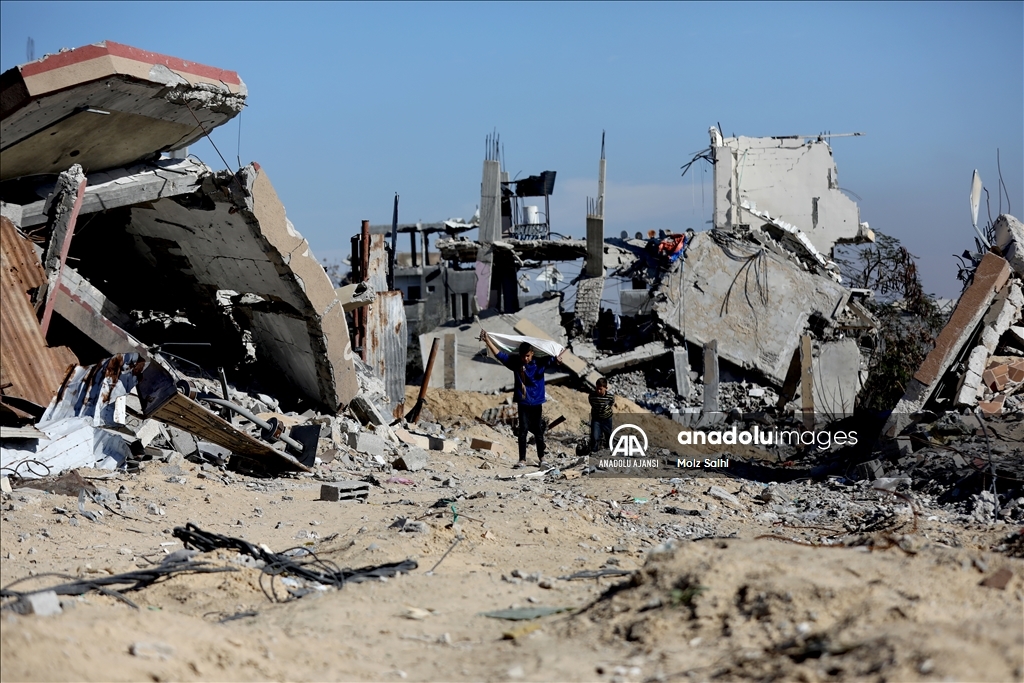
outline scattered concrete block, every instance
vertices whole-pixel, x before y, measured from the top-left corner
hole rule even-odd
[[[0,480],[0,489],[4,493],[12,493],[12,487],[8,476],[3,476]]]
[[[391,464],[395,469],[413,472],[421,470],[429,464],[429,454],[426,450],[415,447],[411,447]]]
[[[167,435],[161,423],[153,419],[148,419],[143,421],[140,427],[136,432],[136,436],[141,442],[144,447],[150,446],[155,439],[162,436],[166,439]]]
[[[476,450],[488,450],[497,453],[501,453],[501,446],[495,442],[477,438],[473,438],[470,443],[470,447]]]
[[[956,400],[957,404],[963,406],[973,406],[977,404],[988,354],[987,348],[978,344],[971,352],[966,363],[966,368],[961,378],[961,383]]]
[[[39,616],[50,616],[62,613],[60,601],[55,591],[44,591],[46,592],[34,593],[24,597],[28,608],[27,613]]]
[[[329,484],[321,484],[320,500],[334,502],[332,501],[363,499],[368,498],[369,486],[366,482],[356,481],[342,481]]]
[[[441,438],[417,433],[400,428],[395,428],[393,431],[396,437],[400,442],[423,449],[446,452],[455,452],[455,447],[454,442]]]
[[[349,406],[363,424],[372,424],[378,426],[384,426],[388,425],[390,421],[374,402],[361,395],[357,395],[351,402]]]
[[[174,651],[173,647],[165,643],[159,642],[144,642],[141,641],[130,644],[129,648],[129,653],[142,659],[159,660],[168,660],[174,656]]]
[[[188,456],[196,453],[198,449],[196,438],[190,433],[172,426],[167,426],[170,441],[173,449],[184,456]]]
[[[349,446],[360,453],[373,456],[383,456],[385,451],[385,444],[383,439],[377,435],[364,432],[349,433]]]
[[[724,489],[716,485],[713,485],[708,489],[707,494],[724,502],[730,503],[734,505],[740,505],[740,502],[738,498]]]
[[[395,428],[393,431],[398,439],[403,443],[424,449],[430,449],[430,436],[413,433],[402,428]]]

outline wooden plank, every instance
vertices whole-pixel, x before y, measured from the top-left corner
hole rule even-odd
[[[281,452],[237,429],[231,424],[201,405],[177,392],[153,412],[151,416],[232,451],[235,455],[255,461],[271,470],[310,471],[289,454]]]

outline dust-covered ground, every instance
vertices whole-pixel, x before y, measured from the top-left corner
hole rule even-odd
[[[16,591],[146,569],[184,546],[171,532],[190,521],[203,530],[261,545],[276,553],[299,546],[340,567],[357,568],[414,558],[419,568],[388,580],[353,583],[278,602],[311,586],[267,575],[236,549],[218,549],[192,558],[217,573],[182,573],[123,595],[137,607],[98,591],[61,598],[62,612],[53,616],[21,615],[7,608],[0,619],[0,662],[3,681],[154,680],[484,680],[593,681],[730,680],[879,681],[930,680],[1005,681],[1024,678],[1024,562],[1019,528],[1002,522],[987,524],[922,495],[896,495],[862,486],[804,482],[770,485],[722,477],[653,480],[583,476],[573,447],[589,412],[585,394],[550,386],[546,415],[567,417],[548,443],[557,471],[542,477],[511,478],[536,469],[512,470],[517,450],[509,428],[484,425],[474,418],[505,397],[439,390],[430,392],[424,416],[445,426],[445,437],[459,442],[454,452],[432,451],[428,468],[414,472],[372,471],[356,453],[319,466],[313,475],[260,479],[179,458],[149,461],[137,474],[82,470],[80,474],[111,495],[107,507],[66,496],[22,488],[4,496],[0,542],[2,584]],[[368,476],[377,478],[366,502],[318,501],[321,483]],[[547,616],[517,621],[489,618],[483,612],[536,606],[561,609]],[[471,437],[495,441],[499,450],[470,450]],[[648,428],[672,430],[672,422],[652,415]],[[616,410],[633,413],[643,410],[621,398]],[[1005,588],[982,585],[1007,574]]]

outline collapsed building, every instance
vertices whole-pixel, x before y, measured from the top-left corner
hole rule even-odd
[[[604,219],[606,159],[602,140],[597,197],[587,203],[586,240],[553,239],[549,226],[522,225],[515,197],[526,194],[508,182],[494,151],[484,161],[478,239],[466,239],[463,228],[405,226],[410,233],[448,232],[448,238],[437,242],[438,262],[412,266],[424,281],[402,285],[412,303],[429,314],[406,310],[421,323],[409,329],[418,339],[424,366],[435,339],[445,352],[429,381],[435,386],[493,391],[505,388],[510,379],[484,355],[476,338],[481,329],[549,338],[569,344],[565,376],[590,385],[601,376],[654,361],[664,362],[676,378],[676,394],[684,406],[694,402],[705,412],[720,411],[716,393],[708,388],[722,360],[724,376],[774,387],[783,404],[800,397],[802,410],[837,415],[852,413],[874,345],[877,323],[863,303],[869,292],[844,287],[832,254],[835,245],[870,242],[875,237],[854,203],[840,188],[831,149],[823,137],[725,138],[712,127],[710,146],[697,156],[714,165],[714,222],[711,231],[672,235],[605,238]],[[582,261],[571,311],[554,292],[522,303],[517,291],[527,269],[561,261]],[[602,305],[607,280],[619,278],[619,314]],[[690,382],[700,377],[705,385],[699,397]],[[444,314],[449,322],[431,327]],[[527,181],[539,185],[544,174]]]
[[[0,401],[5,422],[42,418],[50,426],[58,413],[85,417],[99,410],[89,429],[123,426],[125,397],[143,377],[160,376],[163,398],[147,406],[134,391],[135,413],[148,417],[166,402],[181,403],[163,419],[256,460],[275,457],[273,448],[247,438],[231,421],[194,402],[195,391],[182,390],[184,402],[171,398],[184,367],[191,376],[221,369],[220,400],[230,403],[226,376],[305,406],[334,413],[351,402],[360,391],[344,308],[328,276],[288,217],[265,170],[256,161],[233,171],[214,171],[188,154],[188,146],[241,113],[247,88],[238,74],[108,41],[54,54],[2,74],[0,193],[2,215],[3,296]],[[122,417],[101,409],[119,400],[108,388],[95,397],[95,374],[103,370],[116,383],[119,375],[132,378],[121,394]],[[299,469],[311,462],[298,440],[270,432],[292,443],[289,465]],[[47,448],[61,450],[56,432],[37,435],[37,458]],[[61,409],[61,402],[81,391],[79,403]],[[86,377],[74,368],[80,363],[93,369]]]

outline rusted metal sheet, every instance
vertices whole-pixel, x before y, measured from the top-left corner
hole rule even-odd
[[[66,373],[69,365],[77,365],[77,359],[67,347],[47,348],[33,307],[30,302],[28,292],[43,285],[47,279],[31,242],[20,235],[11,221],[3,216],[0,220],[0,317],[0,393],[25,399],[45,407],[54,396]]]
[[[406,321],[403,297],[400,291],[379,292],[374,302],[368,306],[366,349],[366,362],[384,381],[394,417],[404,417],[405,383],[405,370],[407,359],[407,344]]]
[[[234,455],[253,462],[262,468],[272,473],[284,471],[310,471],[295,458],[277,450],[237,429],[233,425],[193,400],[178,392],[173,377],[156,362],[150,362],[143,371],[138,387],[138,392],[145,417],[153,418],[187,431],[203,439],[231,450]]]

